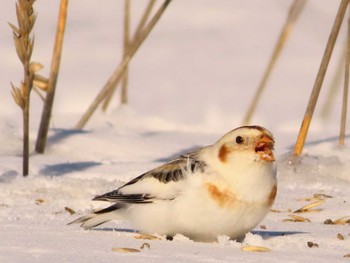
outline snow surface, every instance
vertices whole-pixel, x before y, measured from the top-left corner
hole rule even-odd
[[[98,112],[81,132],[72,128],[114,69],[121,57],[122,33],[121,29],[123,1],[104,0],[102,5],[90,0],[76,0],[69,3],[69,16],[51,128],[46,152],[43,156],[33,152],[42,104],[33,92],[32,98],[30,175],[26,178],[21,177],[21,114],[10,95],[10,80],[17,86],[22,76],[22,69],[15,52],[11,32],[5,21],[16,22],[14,1],[4,1],[0,12],[1,22],[0,135],[1,144],[0,153],[0,262],[176,262],[345,262],[350,260],[342,256],[350,253],[350,225],[324,225],[326,219],[334,220],[350,215],[350,151],[348,146],[337,147],[341,102],[339,92],[328,119],[321,119],[320,114],[342,47],[345,32],[343,27],[330,67],[310,131],[302,158],[291,158],[291,153],[337,8],[339,1],[309,0],[296,26],[258,107],[254,123],[265,126],[275,134],[279,184],[278,194],[273,209],[258,227],[248,234],[242,243],[220,236],[217,243],[194,242],[181,235],[176,236],[173,241],[135,239],[136,234],[129,222],[110,222],[95,230],[85,231],[74,225],[66,226],[68,222],[104,204],[90,202],[91,198],[116,188],[123,183],[180,153],[215,142],[220,136],[241,124],[243,115],[258,84],[291,2],[285,0],[245,1],[231,0],[173,1],[160,22],[135,57],[130,68],[130,106],[121,108],[116,97],[108,114]],[[36,41],[33,59],[46,65],[42,73],[48,75],[59,1],[36,1],[38,16],[34,30]],[[312,222],[284,222],[294,211],[309,203],[305,198],[312,198],[314,194],[325,194],[333,198],[322,197],[326,203],[314,208],[322,211],[299,214]],[[269,247],[271,253],[243,252],[241,247],[246,245]],[[145,4],[135,0],[132,7],[136,19],[141,13]],[[141,249],[139,253],[120,253],[111,250],[119,247]],[[318,247],[308,247],[307,242],[317,243]],[[70,216],[66,208],[74,210],[76,214]],[[338,239],[340,233],[345,240]]]

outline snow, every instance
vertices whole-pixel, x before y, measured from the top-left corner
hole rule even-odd
[[[291,153],[337,8],[338,4],[328,0],[308,1],[258,107],[254,123],[267,127],[275,135],[279,185],[277,198],[271,213],[241,242],[231,240],[221,235],[216,243],[193,242],[183,235],[176,235],[173,241],[135,239],[136,234],[129,222],[110,222],[92,231],[84,231],[76,225],[67,225],[71,220],[105,204],[89,201],[96,195],[110,191],[136,176],[183,152],[215,142],[221,135],[240,125],[245,111],[258,84],[287,12],[290,1],[282,0],[250,1],[173,1],[160,22],[137,54],[130,67],[130,106],[120,107],[115,97],[111,108],[106,114],[98,112],[81,132],[72,128],[119,62],[122,41],[121,20],[122,1],[107,0],[97,7],[96,1],[70,1],[69,16],[51,128],[46,152],[43,156],[33,152],[42,103],[32,92],[30,175],[26,178],[21,177],[21,163],[22,131],[21,114],[10,95],[10,81],[17,85],[22,77],[22,70],[14,48],[10,29],[5,22],[0,27],[1,38],[0,119],[0,232],[0,262],[110,262],[115,259],[121,262],[320,262],[345,262],[344,255],[350,253],[350,225],[328,225],[323,222],[328,219],[334,220],[350,215],[350,150],[348,146],[338,147],[341,97],[339,91],[329,119],[325,120],[320,115],[334,70],[344,41],[344,27],[341,33],[320,98],[310,130],[302,158],[292,158]],[[48,74],[54,35],[58,2],[37,1],[38,18],[34,29],[36,40],[33,59],[44,64],[43,76]],[[297,214],[292,212],[312,202],[313,194],[323,194],[324,203],[314,208],[321,211]],[[13,1],[5,1],[0,10],[2,21],[16,21]],[[271,252],[243,252],[241,246],[266,246]],[[285,222],[292,214],[307,218],[312,222]],[[139,249],[137,253],[122,253],[111,250],[120,247]],[[137,16],[142,12],[145,5],[135,1],[132,7]],[[308,247],[307,242],[317,243],[318,247]],[[344,240],[338,239],[337,234],[343,235]],[[69,209],[77,213],[71,216]]]

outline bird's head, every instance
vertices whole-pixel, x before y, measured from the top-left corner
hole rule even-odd
[[[249,161],[251,160],[266,163],[270,163],[275,161],[274,152],[273,154],[274,146],[274,139],[272,134],[266,129],[260,126],[242,126],[231,131],[226,134],[216,143],[217,149],[218,159],[223,163],[228,163],[234,160],[240,161],[245,160]]]

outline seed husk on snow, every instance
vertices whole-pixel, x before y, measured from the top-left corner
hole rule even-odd
[[[315,198],[321,199],[326,198],[332,198],[334,197],[329,195],[316,193],[312,196]]]
[[[324,222],[324,224],[331,225],[335,223],[330,219],[326,219]]]
[[[156,236],[145,234],[141,234],[134,236],[135,239],[139,239],[150,240],[160,240],[160,238]]]
[[[151,246],[150,245],[149,243],[143,243],[140,248],[142,250],[146,249],[149,250]]]
[[[315,247],[319,247],[319,245],[318,244],[311,241],[308,241],[307,244],[308,247],[311,248]]]
[[[302,198],[298,198],[297,201],[304,201],[308,202],[315,201],[324,200],[322,199],[317,198],[313,197],[306,197]]]
[[[248,252],[269,252],[272,250],[268,248],[267,247],[259,246],[244,246],[240,249],[243,251]]]
[[[277,213],[281,213],[282,211],[275,209],[270,209],[271,212]]]
[[[282,220],[282,222],[312,222],[307,218],[291,214],[289,215],[288,216],[292,218],[290,218]]]
[[[329,198],[333,198],[332,196],[320,193],[316,193],[311,197],[306,197],[297,199],[297,201],[307,201],[309,202],[314,201],[318,201],[323,200]]]
[[[330,219],[326,219],[324,222],[324,224],[341,225],[350,224],[350,216],[345,216],[333,221]]]
[[[40,198],[35,200],[35,204],[39,205],[45,202],[45,200]]]
[[[340,240],[344,240],[344,236],[342,234],[338,233],[337,236],[338,239]]]
[[[332,222],[337,225],[341,225],[350,224],[350,216],[346,216],[341,218],[340,218],[334,221]]]
[[[140,250],[132,248],[121,247],[117,248],[119,247],[116,247],[112,248],[113,253],[114,252],[125,253],[130,253],[141,252]]]
[[[323,209],[310,209],[313,208],[322,204],[326,201],[324,200],[320,200],[315,202],[314,202],[304,206],[300,208],[293,212],[296,213],[313,212],[318,212],[322,210]]]
[[[65,211],[66,211],[71,215],[75,214],[76,212],[72,209],[68,207],[65,207]]]

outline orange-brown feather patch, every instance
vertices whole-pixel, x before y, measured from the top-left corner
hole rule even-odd
[[[221,162],[226,162],[227,160],[227,158],[229,151],[226,145],[225,144],[220,147],[218,157]]]
[[[236,197],[235,194],[228,190],[220,191],[217,186],[213,185],[215,184],[207,183],[206,187],[210,197],[221,207],[233,206],[236,201]]]
[[[272,188],[268,197],[268,205],[271,206],[272,206],[272,205],[274,202],[277,192],[277,185],[274,185]]]

